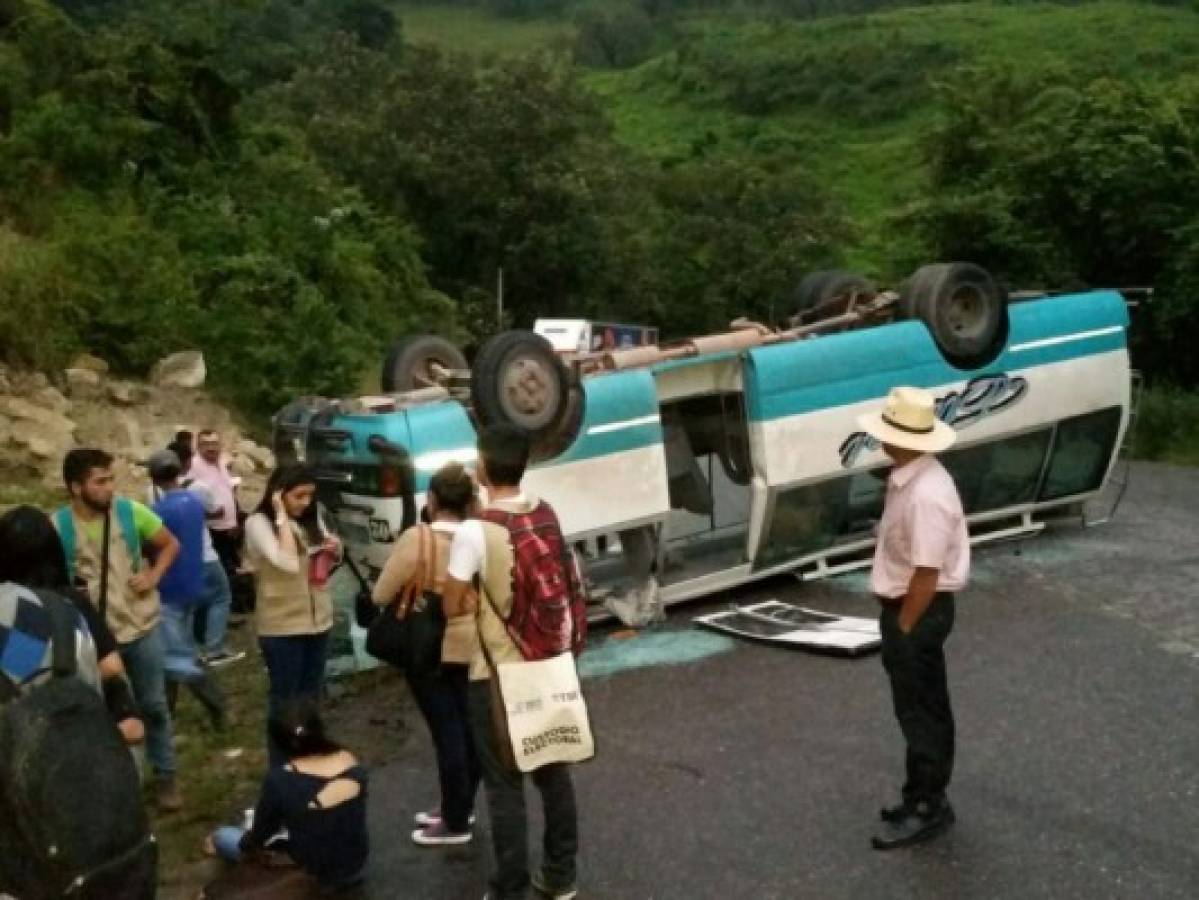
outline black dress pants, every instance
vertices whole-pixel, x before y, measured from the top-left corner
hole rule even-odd
[[[939,592],[912,631],[905,635],[898,627],[899,605],[884,605],[880,617],[883,665],[890,679],[895,713],[906,743],[906,780],[902,790],[904,799],[910,806],[924,801],[935,809],[942,802],[952,774],[955,748],[955,729],[948,688],[943,646],[952,630],[954,619],[953,594]]]

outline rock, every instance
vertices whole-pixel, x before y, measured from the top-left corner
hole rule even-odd
[[[145,386],[129,382],[116,381],[109,384],[107,390],[108,396],[114,403],[124,406],[131,406],[149,402],[152,393]]]
[[[92,369],[73,367],[65,370],[65,376],[69,392],[74,396],[88,393],[99,387],[101,380],[100,375]]]
[[[0,414],[0,447],[7,445],[12,437],[12,423],[10,419]]]
[[[106,361],[90,354],[84,354],[78,355],[72,364],[72,368],[90,371],[100,376],[105,375],[109,372],[109,367]]]
[[[270,470],[274,468],[276,463],[274,455],[269,449],[262,446],[251,440],[246,439],[237,442],[235,446],[235,452],[248,458],[260,468]]]
[[[108,449],[123,455],[127,455],[135,459],[143,459],[146,455],[143,434],[140,423],[130,411],[120,410],[114,414],[114,434],[118,443],[117,447]]]
[[[0,364],[0,394],[5,393],[10,393],[12,390],[12,386],[7,368]]]
[[[14,433],[21,431],[27,423],[33,423],[55,431],[73,435],[77,427],[76,423],[55,410],[46,408],[17,397],[0,397],[0,413],[14,420]]]
[[[256,470],[256,462],[251,458],[242,454],[235,454],[232,459],[229,465],[230,471],[235,475],[244,477],[253,475]]]
[[[186,351],[170,355],[156,363],[151,372],[150,379],[153,384],[159,387],[193,389],[202,387],[206,379],[206,367],[203,355],[200,351]]]
[[[55,456],[58,450],[55,444],[50,440],[40,437],[33,436],[29,438],[25,444],[30,454],[40,459],[49,459]]]
[[[25,390],[31,393],[37,392],[50,385],[48,378],[42,373],[39,372],[28,375],[25,379]]]
[[[49,384],[37,390],[30,398],[35,403],[62,415],[71,409],[72,403],[57,389]]]

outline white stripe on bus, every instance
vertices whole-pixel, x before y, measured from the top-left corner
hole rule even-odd
[[[1124,330],[1124,326],[1112,326],[1101,329],[1044,339],[1013,346],[1010,348],[1011,352],[1024,352],[1036,349],[1063,344],[1116,333]]]
[[[448,463],[457,462],[466,465],[474,463],[477,459],[477,448],[473,446],[468,446],[452,450],[436,451],[423,454],[417,457],[415,463],[415,468],[422,471],[436,471]]]
[[[608,423],[594,426],[588,429],[588,435],[593,435],[609,433],[639,426],[658,423],[661,420],[659,414],[653,414],[638,418],[619,422]]]

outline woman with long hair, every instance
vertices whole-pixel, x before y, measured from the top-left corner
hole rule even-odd
[[[369,851],[366,817],[367,774],[354,755],[326,735],[324,725],[311,699],[285,702],[267,723],[274,744],[279,748],[282,760],[267,771],[249,829],[229,826],[216,829],[206,842],[205,851],[232,863],[267,853],[283,854],[329,890],[357,885],[363,877]]]
[[[436,753],[442,802],[434,809],[417,813],[412,840],[420,846],[436,846],[467,843],[472,838],[473,807],[481,775],[469,729],[467,713],[467,669],[474,646],[473,618],[466,616],[448,621],[438,669],[431,672],[405,672],[408,684],[430,731]],[[395,599],[403,587],[423,572],[433,575],[425,587],[439,596],[444,584],[452,540],[461,522],[468,516],[475,501],[475,486],[468,471],[454,462],[437,471],[430,482],[427,505],[430,524],[411,527],[398,538],[372,593],[376,605],[387,605]],[[427,558],[421,559],[422,544]]]
[[[314,474],[306,466],[290,464],[279,467],[270,476],[261,502],[245,524],[247,562],[254,571],[257,595],[256,626],[259,643],[268,672],[270,713],[274,716],[285,702],[305,697],[318,704],[323,692],[329,633],[332,626],[332,611],[327,578],[341,550],[341,543],[324,526],[315,498],[316,482]],[[280,750],[268,734],[268,746],[273,763],[280,759]]]

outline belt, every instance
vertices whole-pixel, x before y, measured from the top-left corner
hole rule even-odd
[[[875,594],[875,598],[881,606],[895,608],[901,607],[904,601],[904,597],[891,598]],[[955,596],[953,592],[943,591],[938,591],[934,596],[933,600],[953,600]]]

